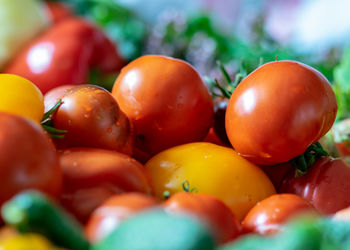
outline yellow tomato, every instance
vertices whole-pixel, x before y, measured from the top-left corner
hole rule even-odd
[[[19,235],[11,237],[7,239],[4,239],[0,241],[0,249],[3,250],[52,250],[54,249],[50,242],[47,239],[40,235],[32,234],[25,234],[23,235]]]
[[[33,83],[26,79],[22,77],[16,75],[8,74],[0,74],[0,111],[8,112],[29,118],[39,123],[43,117],[44,109],[43,95],[37,87]]]
[[[165,190],[172,194],[183,190],[182,185],[186,180],[192,188],[197,189],[199,193],[205,193],[219,198],[229,206],[238,219],[242,220],[249,210],[258,202],[275,193],[274,186],[261,169],[240,156],[232,149],[209,143],[200,142],[187,144],[168,149],[156,155],[146,163],[146,167],[152,177],[156,196],[161,199]]]

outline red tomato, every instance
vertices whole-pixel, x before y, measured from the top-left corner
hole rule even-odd
[[[61,198],[63,205],[67,208],[82,221],[86,221],[90,215],[100,204],[113,195],[125,192],[135,192],[150,193],[151,191],[149,176],[143,166],[135,160],[126,155],[113,151],[89,148],[76,148],[63,151],[60,155],[60,164],[63,171],[63,193]]]
[[[136,141],[136,146],[142,151],[153,155],[163,150],[173,146],[195,141],[199,141],[205,137],[211,124],[213,115],[213,103],[208,90],[199,75],[193,67],[184,61],[163,56],[144,56],[135,60],[123,68],[115,83],[112,92],[123,112],[132,120],[135,125],[137,134]]]
[[[297,178],[294,177],[294,171],[291,171],[284,180],[279,190],[280,192],[297,194],[308,201],[322,214],[331,214],[350,206],[350,168],[342,159],[333,159],[329,157],[321,157],[308,171],[305,175]]]
[[[187,213],[197,217],[205,223],[207,223],[209,228],[212,230],[220,244],[230,241],[237,237],[240,233],[240,224],[236,217],[228,207],[220,200],[212,196],[205,194],[197,194],[185,192],[180,192],[173,195],[163,203],[163,206],[167,212],[174,213]]]
[[[140,193],[127,193],[125,194],[115,195],[111,197],[103,203],[93,212],[86,225],[85,230],[85,234],[90,242],[97,242],[101,240],[114,230],[120,223],[120,222],[137,213],[153,207],[159,203],[155,199],[150,196]]]
[[[72,10],[63,4],[59,2],[46,1],[48,2],[46,2],[48,9],[47,7],[48,14],[50,18],[52,23],[56,23],[70,16],[72,16]]]
[[[276,164],[278,165],[266,166],[260,166],[260,167],[270,179],[271,181],[274,185],[276,189],[277,190],[278,190],[282,182],[287,174],[291,171],[295,169],[291,163],[289,162],[285,162],[287,163]]]
[[[121,110],[112,95],[106,90],[100,87],[89,85],[81,85],[70,89],[61,97],[62,104],[57,110],[52,117],[52,121],[55,128],[61,129],[67,131],[63,139],[54,140],[59,148],[78,147],[92,147],[113,150],[131,155],[132,153],[134,136],[132,124]]]
[[[76,86],[74,85],[63,85],[50,90],[44,96],[44,102],[45,112],[49,111],[52,107],[53,108],[56,104],[68,90]]]
[[[317,142],[331,127],[336,117],[337,107],[335,95],[327,79],[320,73],[314,69],[304,64],[292,61],[277,61],[268,63],[260,67],[245,78],[233,92],[228,105],[226,115],[226,130],[230,141],[235,150],[250,161],[262,165],[271,165],[288,161],[304,152],[310,144]]]
[[[117,53],[116,49],[113,45],[102,32],[85,20],[73,17],[64,19],[50,28],[44,33],[34,40],[5,67],[4,72],[16,74],[26,78],[35,83],[44,94],[51,89],[61,85],[80,84],[86,83],[89,76],[89,68],[97,69],[105,73],[109,73],[112,71],[117,71],[123,66],[124,62]]]
[[[54,147],[50,139],[44,130],[37,124],[28,119],[12,114],[0,112],[0,180],[1,184],[0,195],[0,205],[20,191],[26,189],[38,189],[53,196],[58,197],[61,191],[62,181],[62,173],[58,162],[58,158]]]
[[[281,227],[285,223],[292,218],[303,213],[317,213],[311,204],[302,198],[296,195],[292,194],[275,194],[257,203],[248,213],[244,219],[242,223],[243,231],[249,233],[253,232],[261,234],[266,234],[275,233],[279,231]]]

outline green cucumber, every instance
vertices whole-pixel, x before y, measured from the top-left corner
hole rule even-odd
[[[303,220],[298,220],[291,223],[286,226],[283,231],[273,236],[267,237],[260,236],[254,235],[250,235],[237,240],[230,244],[219,248],[221,250],[320,250],[322,239],[322,232],[314,219],[301,219]]]
[[[213,237],[208,229],[201,223],[194,218],[183,215],[170,215],[161,210],[156,209],[151,211],[136,215],[123,222],[108,236],[94,247],[93,250],[166,250],[213,250],[215,247]]]
[[[6,223],[15,227],[22,233],[28,233],[30,232],[42,234],[58,246],[59,246],[73,250],[85,250],[89,249],[89,244],[84,235],[81,225],[70,215],[43,194],[34,190],[28,190],[20,193],[4,204],[2,208],[2,217]]]

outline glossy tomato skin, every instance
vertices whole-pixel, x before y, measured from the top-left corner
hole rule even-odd
[[[64,19],[50,28],[44,33],[35,39],[25,48],[5,67],[4,72],[16,74],[24,77],[35,83],[42,92],[44,94],[51,89],[58,86],[70,84],[82,84],[87,82],[89,75],[89,69],[94,68],[107,73],[114,71],[118,71],[124,63],[118,54],[115,48],[103,33],[87,21],[76,17],[63,18]]]
[[[56,104],[68,90],[76,86],[74,85],[63,85],[52,89],[45,94],[44,97],[44,102],[45,112],[49,111],[52,107],[53,108]]]
[[[112,93],[123,111],[134,122],[137,133],[136,145],[140,150],[152,155],[170,147],[194,141],[199,141],[205,137],[211,124],[213,115],[213,103],[207,88],[194,68],[184,61],[164,56],[152,56],[150,55],[141,57],[133,61],[122,69],[113,87]]]
[[[298,196],[293,194],[275,194],[257,203],[249,212],[244,219],[242,223],[243,231],[247,233],[269,234],[278,232],[283,225],[285,223],[289,220],[298,215],[305,214],[317,214],[317,212],[309,202]]]
[[[124,194],[114,195],[101,204],[92,214],[87,223],[85,227],[85,234],[90,242],[99,242],[116,228],[122,221],[135,214],[139,212],[144,211],[148,209],[153,208],[159,204],[152,196],[146,195],[142,193],[126,193]]]
[[[182,213],[189,214],[195,216],[202,221],[208,225],[208,228],[210,228],[218,241],[219,244],[222,244],[232,240],[239,236],[241,229],[240,223],[230,209],[220,200],[212,196],[198,193],[180,192],[173,195],[162,204],[162,205],[167,212],[174,213]]]
[[[11,74],[0,74],[0,111],[7,112],[15,114],[26,117],[38,123],[40,123],[44,113],[44,109],[43,96],[39,89],[31,82],[28,80],[19,76]]]
[[[134,137],[132,124],[126,116],[120,109],[117,103],[111,94],[103,88],[91,85],[81,85],[70,89],[61,97],[62,104],[57,110],[52,117],[52,121],[55,128],[68,130],[63,139],[55,140],[59,148],[80,147],[92,147],[113,150],[130,155],[132,154]]]
[[[62,204],[79,219],[85,223],[90,215],[100,204],[113,195],[126,192],[139,192],[148,194],[152,192],[150,178],[143,166],[135,160],[126,155],[113,151],[89,148],[76,148],[67,150],[60,152],[60,163],[63,173],[63,193],[61,197]]]
[[[233,92],[228,105],[226,115],[226,130],[230,141],[235,150],[250,161],[263,165],[271,165],[288,161],[304,152],[310,144],[315,143],[330,129],[336,117],[337,107],[335,95],[328,81],[321,73],[306,65],[292,61],[278,61],[268,63],[260,67],[245,78]]]
[[[246,213],[259,201],[275,193],[275,190],[271,182],[262,170],[237,154],[233,149],[228,148],[209,143],[200,142],[198,143],[191,143],[171,148],[160,153],[149,160],[145,165],[152,178],[155,190],[155,196],[162,200],[164,191],[168,191],[172,194],[183,191],[182,185],[184,181],[188,181],[191,187],[195,188],[201,193],[211,195],[223,201],[229,207],[239,220],[242,220]]]
[[[56,151],[50,139],[44,130],[37,124],[28,119],[16,115],[0,112],[0,180],[1,184],[0,195],[0,205],[20,191],[27,189],[37,189],[46,193],[54,197],[58,197],[60,195],[62,183],[62,173],[60,168]]]
[[[340,210],[350,206],[350,196],[348,195],[350,192],[350,168],[343,160],[338,158],[322,157],[311,167],[305,175],[297,178],[294,177],[294,171],[291,171],[284,180],[279,190],[280,192],[297,194],[308,201],[322,214],[332,214]]]

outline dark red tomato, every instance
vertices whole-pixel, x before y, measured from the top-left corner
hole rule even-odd
[[[260,67],[245,78],[233,92],[228,105],[226,115],[226,131],[233,148],[248,160],[260,165],[271,165],[288,161],[304,152],[310,144],[317,142],[331,127],[336,117],[337,107],[335,95],[328,81],[321,73],[306,65],[293,61],[277,61],[268,63]]]
[[[116,151],[131,155],[133,146],[133,129],[130,121],[120,109],[116,101],[108,91],[100,87],[89,85],[81,85],[70,89],[61,97],[62,104],[57,110],[52,117],[52,121],[55,128],[68,130],[63,139],[57,139],[55,142],[59,148],[78,147],[90,147],[107,149]]]
[[[56,151],[50,139],[44,130],[36,123],[23,117],[7,113],[0,112],[0,181],[1,185],[0,194],[0,206],[7,200],[17,193],[25,189],[37,189],[53,196],[58,197],[61,191],[62,181],[62,173],[60,168]]]
[[[311,167],[305,175],[297,178],[294,177],[294,171],[291,171],[284,180],[279,190],[280,192],[297,194],[308,201],[322,214],[331,214],[350,206],[350,167],[342,160],[338,158],[334,159],[327,157],[322,157]]]
[[[51,27],[44,33],[35,39],[23,50],[5,67],[4,72],[20,75],[36,84],[42,92],[44,94],[51,89],[61,85],[80,84],[86,83],[88,79],[90,69],[93,68],[105,73],[109,73],[112,71],[117,71],[123,66],[124,62],[117,53],[116,49],[111,42],[101,31],[84,19],[74,17],[70,17],[64,19]]]
[[[227,136],[225,126],[225,116],[228,103],[228,99],[226,99],[218,98],[214,100],[214,121],[213,128],[216,134],[221,141],[226,145],[230,145],[230,142]]]
[[[67,91],[68,90],[76,86],[74,85],[64,85],[52,89],[45,94],[44,97],[44,102],[45,112],[49,111],[49,110],[55,106],[55,105],[62,97]]]
[[[243,232],[248,233],[269,234],[278,232],[285,222],[298,215],[306,213],[311,214],[317,214],[317,212],[309,202],[298,196],[293,194],[275,194],[257,203],[248,213],[242,222]]]
[[[115,195],[111,197],[98,207],[92,214],[87,223],[85,227],[85,234],[90,242],[97,242],[101,240],[105,237],[117,227],[120,223],[120,222],[137,213],[154,207],[158,205],[158,202],[153,197],[140,193],[127,193],[125,194]]]
[[[60,155],[60,163],[63,173],[63,193],[61,199],[63,205],[75,215],[79,219],[84,222],[86,221],[93,211],[107,199],[113,195],[128,192],[140,192],[148,194],[151,193],[151,187],[150,178],[144,168],[140,163],[126,155],[113,151],[99,149],[85,148],[76,148],[63,151]]]
[[[207,133],[212,122],[213,114],[213,103],[208,90],[196,70],[189,64],[181,60],[163,56],[143,56],[133,61],[123,68],[114,85],[112,92],[122,110],[133,122],[135,126],[137,134],[136,141],[136,146],[142,151],[153,155],[165,149],[178,145],[203,139]]]
[[[214,130],[213,126],[212,128],[210,128],[206,136],[203,140],[203,142],[207,142],[211,143],[221,146],[231,147],[230,146],[223,142],[222,141],[217,135]]]
[[[206,223],[216,236],[216,238],[220,244],[230,241],[237,237],[240,233],[241,229],[240,224],[236,217],[228,207],[220,200],[212,196],[205,194],[197,194],[186,192],[180,192],[173,195],[162,204],[162,205],[167,212],[174,213],[187,213],[193,215],[197,217],[205,223]]]
[[[264,166],[260,166],[260,167],[270,179],[271,181],[274,185],[276,189],[277,190],[278,190],[285,176],[291,171],[295,169],[291,163],[289,162],[285,162],[287,163],[276,164],[278,165]]]

